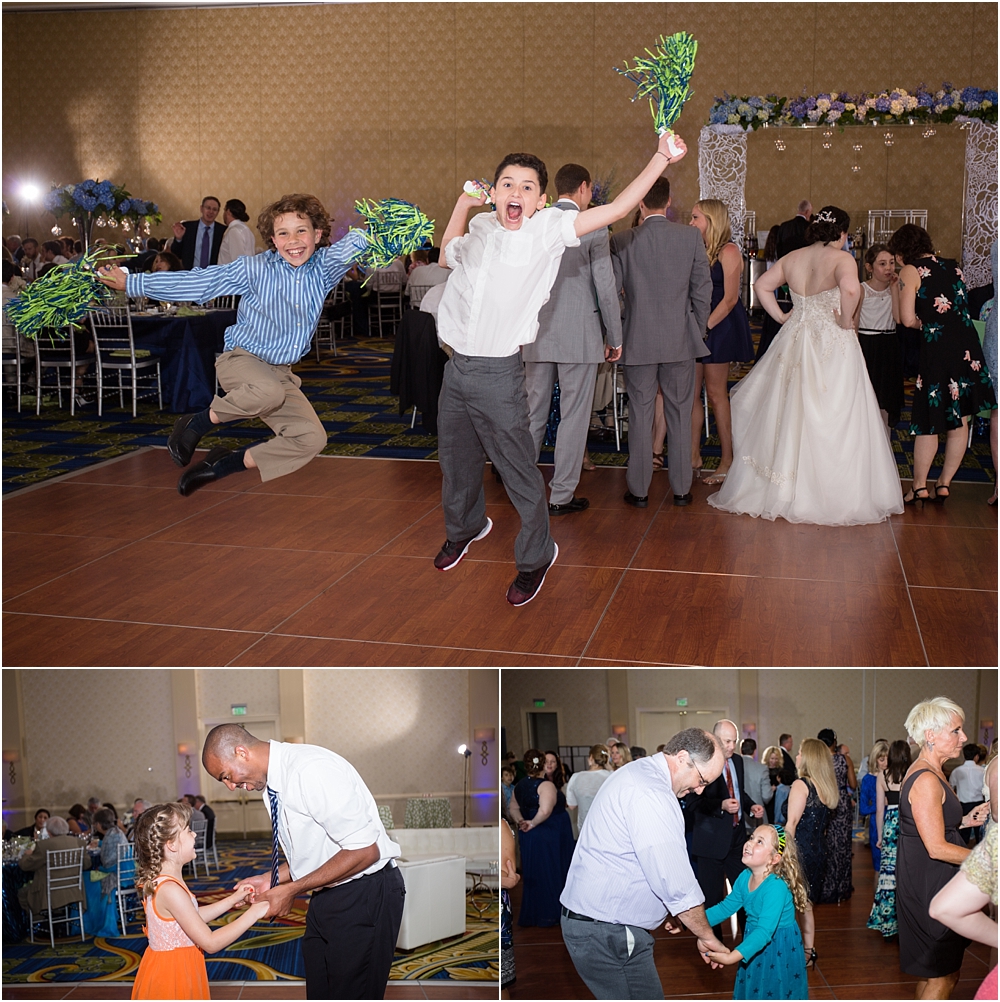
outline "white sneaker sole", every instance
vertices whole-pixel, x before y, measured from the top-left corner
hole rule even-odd
[[[441,571],[448,571],[456,567],[463,559],[472,543],[482,540],[490,533],[493,527],[493,521],[487,516],[486,524],[482,531],[475,537],[468,542],[456,560],[447,566],[442,568],[436,568]]]
[[[559,551],[558,544],[553,540],[554,552],[552,560],[546,569],[540,582],[534,593],[530,597],[520,604],[508,603],[516,608],[520,608],[530,603],[538,595],[541,590],[548,572],[555,563],[557,559]]]

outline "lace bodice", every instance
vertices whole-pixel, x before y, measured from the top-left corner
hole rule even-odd
[[[808,296],[803,296],[791,291],[793,306],[793,314],[788,320],[800,320],[810,324],[821,323],[838,327],[833,317],[833,310],[840,310],[840,286]]]
[[[156,951],[167,951],[180,948],[195,946],[193,942],[181,928],[175,919],[166,919],[160,916],[155,907],[156,892],[164,883],[174,879],[161,877],[157,879],[153,896],[144,897],[143,904],[146,915],[146,932],[150,948]],[[196,909],[198,900],[193,893],[188,892]]]

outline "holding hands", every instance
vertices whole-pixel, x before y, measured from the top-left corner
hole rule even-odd
[[[724,949],[718,950],[709,950],[703,953],[707,963],[711,963],[714,968],[723,965],[727,966],[739,963],[743,958],[741,953],[737,950],[728,951]],[[699,949],[701,945],[701,941],[699,941]]]

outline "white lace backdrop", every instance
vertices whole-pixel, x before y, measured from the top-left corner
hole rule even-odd
[[[990,264],[990,247],[998,231],[998,126],[973,119],[963,123],[967,135],[965,168],[962,239],[963,255],[962,265],[967,286],[972,289],[991,282]],[[716,198],[728,205],[733,229],[733,238],[742,251],[746,236],[744,232],[747,141],[746,133],[738,126],[715,125],[703,127],[700,132],[698,157],[700,198]]]

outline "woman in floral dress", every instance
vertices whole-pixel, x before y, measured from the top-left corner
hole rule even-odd
[[[968,442],[967,419],[985,408],[996,407],[996,400],[979,341],[967,310],[967,297],[962,273],[955,261],[934,255],[930,234],[916,225],[906,224],[894,233],[887,247],[902,267],[899,278],[901,323],[922,329],[919,369],[911,411],[911,435],[915,437],[912,488],[903,502],[945,501],[950,493],[950,482],[960,466]],[[927,477],[938,448],[938,435],[946,434],[944,462],[932,496],[927,486]]]
[[[877,844],[880,850],[880,863],[873,904],[866,928],[878,931],[887,939],[898,935],[895,897],[896,889],[896,861],[899,825],[899,793],[903,779],[911,763],[910,747],[905,741],[897,740],[889,746],[887,769],[878,774],[876,791],[876,810]]]

